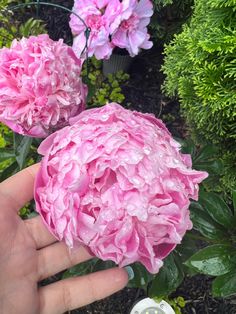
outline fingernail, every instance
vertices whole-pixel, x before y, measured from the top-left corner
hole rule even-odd
[[[133,267],[127,266],[123,268],[126,270],[126,271],[128,275],[128,279],[131,280],[134,278],[134,272],[132,268]]]

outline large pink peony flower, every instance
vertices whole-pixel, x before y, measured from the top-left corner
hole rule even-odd
[[[198,196],[198,184],[208,176],[206,172],[191,170],[191,156],[180,154],[180,145],[173,139],[163,123],[152,115],[133,112],[126,110],[117,104],[113,103],[98,109],[93,109],[85,111],[71,121],[73,124],[53,134],[42,143],[38,152],[44,155],[36,181],[35,190],[36,207],[50,231],[60,240],[64,240],[72,248],[75,242],[81,243],[89,248],[92,254],[104,260],[111,260],[122,266],[138,261],[142,263],[152,273],[156,273],[163,264],[162,260],[170,253],[181,240],[187,230],[192,227],[189,215],[190,198],[197,200]]]
[[[113,45],[112,45],[109,37],[112,32],[116,29],[116,25],[113,23],[115,19],[119,14],[121,10],[121,4],[119,0],[75,0],[73,11],[76,13],[84,20],[85,24],[75,15],[71,13],[70,26],[73,34],[75,35],[73,43],[73,49],[79,58],[85,50],[86,43],[86,39],[85,34],[86,28],[85,23],[90,29],[90,35],[88,39],[88,56],[90,57],[94,55],[98,59],[108,59],[112,53]]]
[[[0,50],[0,121],[4,123],[18,133],[35,137],[45,137],[55,130],[63,127],[68,124],[69,118],[78,115],[85,107],[85,100],[87,89],[80,77],[81,68],[82,64],[81,60],[77,59],[71,47],[64,44],[62,40],[56,42],[52,40],[46,35],[40,35],[36,37],[24,38],[19,41],[14,40],[10,48],[4,48]]]
[[[112,36],[112,43],[116,46],[127,49],[129,53],[132,57],[138,54],[140,48],[145,49],[150,49],[153,45],[151,41],[149,41],[150,36],[148,33],[147,27],[150,22],[150,18],[153,13],[153,3],[149,0],[123,0],[122,5],[123,10],[120,16],[121,23],[119,27]],[[130,7],[134,8],[130,12]]]

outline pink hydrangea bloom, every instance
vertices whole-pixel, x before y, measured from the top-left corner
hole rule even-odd
[[[92,254],[104,260],[112,260],[122,267],[139,260],[151,273],[156,273],[163,264],[162,260],[180,243],[186,231],[192,228],[188,209],[191,199],[198,200],[198,184],[207,177],[207,173],[191,169],[191,156],[180,153],[180,146],[173,138],[162,122],[152,115],[129,111],[116,104],[112,103],[101,108],[84,111],[78,117],[71,119],[71,125],[53,134],[42,143],[38,152],[44,156],[37,177],[35,187],[36,207],[50,231],[60,240],[64,240],[70,248],[77,242],[87,246]]]
[[[82,82],[80,75],[82,63],[75,55],[72,48],[63,43],[63,39],[55,42],[46,35],[40,35],[36,37],[24,38],[19,41],[14,40],[10,48],[4,48],[0,50],[0,121],[6,124],[16,132],[25,135],[36,137],[45,137],[54,131],[67,125],[69,118],[78,115],[85,107],[85,99],[87,92],[87,88]]]
[[[130,55],[133,56],[137,55],[140,49],[141,48],[146,49],[150,49],[153,45],[151,41],[149,41],[150,36],[148,33],[147,27],[150,22],[150,18],[153,13],[153,3],[149,0],[139,0],[141,1],[133,0],[123,0],[123,11],[120,16],[121,23],[119,27],[116,31],[112,36],[112,43],[116,46],[127,49]],[[134,10],[129,10],[131,6]]]
[[[90,35],[88,41],[88,56],[90,57],[94,55],[98,59],[108,59],[112,52],[113,46],[109,38],[110,33],[112,33],[116,27],[113,23],[115,19],[121,10],[121,4],[119,0],[75,0],[73,11],[79,15],[90,29]],[[77,56],[80,57],[84,50],[86,44],[86,40],[85,33],[86,27],[84,23],[75,15],[71,13],[70,26],[73,34],[75,35],[73,43],[73,48]]]

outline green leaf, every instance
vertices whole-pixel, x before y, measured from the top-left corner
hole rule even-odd
[[[109,269],[115,267],[116,267],[116,265],[113,261],[109,260],[105,261],[98,259],[97,258],[95,265],[94,263],[93,271],[99,271]]]
[[[5,169],[4,170],[1,174],[0,177],[0,182],[4,181],[6,179],[17,172],[19,169],[19,167],[16,161],[15,161],[11,164]]]
[[[233,228],[234,226],[233,215],[231,210],[220,195],[217,194],[212,192],[207,192],[201,191],[200,194],[199,202],[202,206],[205,211],[210,215],[210,217],[218,223],[227,228]]]
[[[207,145],[202,148],[194,159],[193,161],[196,165],[198,162],[202,162],[204,160],[211,159],[217,154],[219,150],[216,146],[211,145]]]
[[[193,168],[197,170],[207,171],[210,174],[214,174],[221,175],[223,171],[223,164],[221,160],[211,160],[213,161],[209,161],[194,163],[193,161]]]
[[[149,282],[153,279],[153,275],[148,272],[144,266],[139,263],[135,263],[131,265],[132,268],[134,273],[134,277],[133,279],[129,281],[128,286],[130,287],[134,287],[146,289]]]
[[[194,229],[198,231],[205,237],[209,239],[222,241],[223,240],[227,241],[228,239],[228,234],[226,229],[225,229],[220,225],[215,222],[214,221],[208,214],[208,213],[204,212],[202,206],[196,202],[192,202],[190,206],[190,214]]]
[[[152,297],[162,297],[167,296],[172,292],[179,286],[183,279],[184,275],[182,270],[179,266],[179,265],[176,261],[174,254],[175,253],[171,253],[164,261],[164,265],[163,266],[152,282],[150,287],[149,294]]]
[[[1,149],[0,154],[0,162],[4,161],[10,158],[14,158],[15,156],[15,154],[13,150],[7,149]]]
[[[64,279],[72,277],[75,277],[87,274],[92,272],[94,266],[98,260],[96,259],[92,259],[92,260],[81,263],[72,267],[63,273],[63,274],[62,278]]]
[[[213,282],[212,290],[214,298],[215,297],[228,297],[236,294],[236,270],[221,276],[217,277]]]
[[[199,248],[198,247],[195,239],[191,238],[192,233],[190,230],[184,237],[181,243],[176,248],[176,250],[179,254],[182,262],[184,262],[191,256],[196,252],[197,252]]]
[[[32,143],[33,139],[29,137],[24,136],[14,133],[14,147],[16,160],[19,166],[20,170],[22,170],[26,162],[26,159],[30,150],[30,147]]]
[[[33,211],[27,215],[27,219],[33,218],[38,216],[39,214],[35,211]]]
[[[197,155],[193,155],[193,168],[197,170],[204,170],[208,172],[210,174],[216,174],[218,175],[222,174],[223,170],[223,165],[222,161],[214,157],[219,153],[219,151],[218,147],[211,145],[207,145],[202,148],[199,151]]]
[[[229,245],[218,244],[216,245],[209,246],[201,250],[196,253],[189,259],[184,263],[189,267],[194,269],[201,273],[214,276],[218,276],[223,275],[231,271],[236,268],[236,249]]]
[[[232,193],[233,204],[234,212],[235,217],[236,215],[236,190],[233,190]]]
[[[196,146],[192,140],[191,139],[185,140],[184,140],[180,138],[175,138],[181,145],[181,152],[184,154],[191,154],[192,158],[195,154],[196,148]]]

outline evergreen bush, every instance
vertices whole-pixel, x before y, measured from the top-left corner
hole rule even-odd
[[[184,26],[182,33],[176,35],[174,39],[165,49],[165,62],[163,68],[166,78],[164,85],[164,90],[168,96],[179,96],[183,112],[194,133],[199,139],[219,144],[221,148],[221,155],[225,160],[227,172],[225,184],[229,187],[235,186],[236,180],[236,95],[235,91],[236,87],[236,0],[196,0],[193,16],[189,24]]]
[[[194,0],[153,0],[154,8],[154,14],[151,20],[150,28],[152,35],[153,39],[158,43],[169,42],[173,38],[174,34],[179,33],[183,24],[188,20],[191,15],[192,11],[192,7]]]

